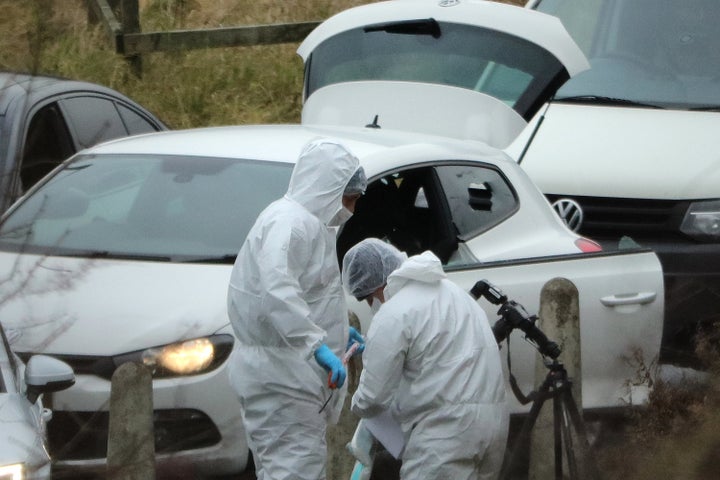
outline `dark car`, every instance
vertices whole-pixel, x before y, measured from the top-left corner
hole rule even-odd
[[[0,212],[5,211],[11,203],[62,161],[81,149],[115,138],[167,129],[166,125],[147,110],[129,98],[114,90],[97,84],[55,77],[9,72],[0,72]]]

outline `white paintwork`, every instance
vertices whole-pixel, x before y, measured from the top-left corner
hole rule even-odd
[[[558,276],[571,280],[578,289],[579,295],[581,334],[582,400],[583,408],[587,409],[630,404],[637,405],[646,401],[649,390],[647,384],[629,385],[619,379],[631,380],[636,378],[640,363],[633,360],[640,359],[647,368],[652,366],[660,346],[662,331],[663,298],[657,298],[649,304],[642,298],[611,308],[603,305],[602,298],[624,296],[631,297],[640,292],[639,286],[647,287],[656,292],[663,292],[663,279],[656,274],[660,266],[657,258],[652,252],[641,254],[597,256],[590,258],[577,258],[559,259],[555,262],[502,264],[491,262],[470,270],[448,270],[449,277],[468,292],[478,280],[488,279],[511,299],[523,305],[529,314],[536,314],[539,310],[541,288],[549,280]],[[533,347],[523,340],[523,333],[516,329],[511,335],[512,370],[522,391],[527,394],[536,387],[535,367],[539,357]],[[368,305],[349,298],[351,309],[357,313],[364,331],[370,325],[371,313]],[[498,319],[498,307],[483,299],[479,301],[492,323]],[[527,411],[530,405],[522,406],[511,393],[507,384],[512,413]]]
[[[362,81],[328,85],[314,92],[304,104],[302,112],[302,124],[340,125],[361,127],[371,123],[377,115],[379,126],[384,129],[398,129],[462,139],[477,140],[497,148],[506,148],[526,126],[525,120],[515,111],[494,97],[466,89],[441,85],[391,81]]]
[[[493,1],[477,0],[462,0],[458,2],[443,2],[439,0],[393,0],[364,5],[346,10],[335,15],[326,20],[310,33],[296,51],[304,61],[322,41],[339,33],[359,27],[394,21],[433,18],[439,22],[448,22],[488,28],[510,34],[525,39],[542,47],[564,64],[571,76],[589,67],[584,55],[574,43],[561,23],[557,18],[519,7]]]
[[[25,377],[26,385],[40,388],[44,388],[55,382],[70,382],[74,381],[74,372],[67,364],[55,358],[44,355],[35,355],[28,360],[25,372]]]
[[[713,112],[700,112],[579,105],[554,103],[549,108],[531,146],[520,164],[544,193],[553,194],[591,196],[615,198],[662,199],[672,200],[718,198],[720,190],[720,149],[714,148],[720,128],[720,114]],[[543,109],[507,152],[512,156],[518,158]]]
[[[663,306],[661,270],[653,253],[593,257],[580,255],[574,243],[578,236],[569,231],[554,213],[544,197],[522,169],[504,153],[481,143],[379,129],[279,125],[224,127],[157,133],[110,142],[87,150],[96,154],[126,153],[189,154],[294,162],[303,144],[318,136],[331,136],[341,141],[359,156],[369,178],[404,167],[446,160],[478,162],[498,167],[514,187],[520,207],[510,218],[465,243],[477,261],[467,269],[449,273],[464,289],[486,277],[532,311],[544,282],[555,276],[570,276],[580,287],[584,338],[589,339],[585,351],[587,406],[603,407],[621,404],[618,394],[627,378],[617,356],[632,342],[642,346],[647,359],[657,354]],[[11,279],[0,286],[6,292],[30,276],[26,293],[0,303],[0,315],[7,326],[13,328],[18,351],[42,351],[48,354],[114,355],[216,333],[232,333],[226,314],[226,292],[232,265],[180,264],[123,260],[41,257],[25,254],[17,264],[17,254],[0,253],[0,275]],[[153,381],[154,409],[195,408],[206,413],[221,431],[222,443],[209,448],[176,453],[159,459],[190,461],[199,471],[228,471],[245,466],[247,451],[236,396],[229,386],[225,364],[206,374]],[[107,408],[111,382],[83,373],[72,388],[53,395],[55,410],[101,410]],[[656,301],[613,312],[601,304],[598,298],[637,291],[658,293]],[[566,264],[540,256],[579,254]],[[102,460],[64,462],[65,466],[99,466]],[[366,325],[369,317],[364,307],[349,299]],[[518,363],[527,363],[528,351],[512,349]],[[525,259],[513,266],[502,265],[503,260]],[[498,308],[484,304],[491,319]],[[524,385],[533,381],[525,376],[526,365],[522,372]],[[47,285],[66,285],[60,292]]]

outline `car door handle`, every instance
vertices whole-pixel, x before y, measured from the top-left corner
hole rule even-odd
[[[654,292],[639,292],[641,293],[623,294],[619,294],[603,297],[600,300],[603,305],[611,307],[612,306],[616,306],[636,304],[645,304],[653,302],[658,295]]]

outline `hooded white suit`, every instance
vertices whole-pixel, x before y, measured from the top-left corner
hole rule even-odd
[[[406,260],[387,277],[387,285],[383,292],[385,301],[374,317],[368,332],[359,387],[352,399],[352,412],[362,417],[371,417],[389,408],[401,425],[406,437],[406,445],[402,455],[401,479],[495,479],[500,471],[508,432],[508,416],[499,349],[485,313],[469,294],[447,279],[438,258],[429,251]]]
[[[326,446],[325,433],[327,421],[337,422],[347,387],[336,390],[328,407],[318,413],[330,393],[327,383],[328,373],[316,363],[313,354],[323,342],[340,358],[348,340],[348,316],[335,248],[336,229],[327,225],[341,209],[343,189],[360,164],[357,159],[340,145],[330,140],[316,140],[304,148],[295,166],[286,195],[269,206],[261,213],[239,252],[231,277],[228,295],[228,313],[238,341],[231,358],[230,379],[240,398],[243,419],[259,480],[298,479],[325,479]]]

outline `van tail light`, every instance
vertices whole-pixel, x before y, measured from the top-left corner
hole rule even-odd
[[[601,245],[596,242],[586,238],[582,237],[575,240],[575,245],[584,253],[600,252],[602,249]]]

